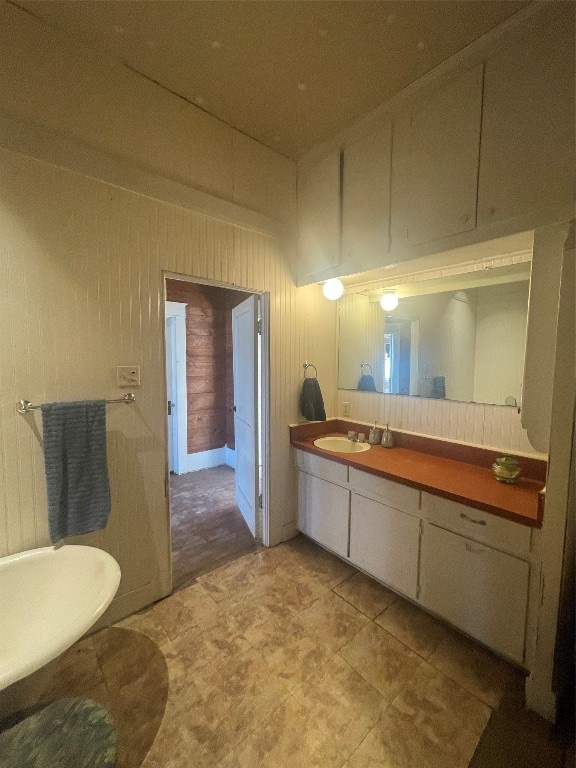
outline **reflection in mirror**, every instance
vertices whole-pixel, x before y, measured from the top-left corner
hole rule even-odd
[[[367,290],[346,294],[339,302],[339,389],[354,389],[483,403],[515,405],[521,401],[530,269],[530,262],[526,260],[522,264],[490,270],[489,278],[481,271],[452,280],[449,291],[445,280],[441,286],[444,290],[434,291],[432,279],[397,288],[400,299],[397,309],[392,312],[384,312],[378,302],[382,291]],[[374,387],[365,386],[367,373],[372,378]]]

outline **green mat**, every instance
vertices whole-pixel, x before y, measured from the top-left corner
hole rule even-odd
[[[56,701],[0,733],[0,768],[114,768],[116,757],[116,733],[108,712],[97,702],[84,698],[64,698]]]

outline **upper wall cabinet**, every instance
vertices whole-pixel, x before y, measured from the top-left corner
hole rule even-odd
[[[559,3],[537,28],[486,62],[479,183],[478,227],[522,217],[531,227],[571,218],[573,213],[575,170],[574,125],[575,84],[574,65],[574,6]]]
[[[384,265],[570,220],[573,216],[576,175],[575,122],[575,21],[572,3],[548,3],[539,5],[521,24],[480,50],[451,77],[441,73],[442,81],[423,82],[421,91],[410,94],[389,112],[374,116],[372,132],[355,142],[343,140],[344,152],[334,151],[309,171],[300,173],[300,216],[304,239],[298,280],[300,284],[380,267]]]
[[[477,179],[482,107],[482,90],[483,68],[478,66],[447,85],[413,110],[409,116],[407,151],[407,172],[408,180],[406,236],[409,246],[432,241],[472,229],[476,226]]]
[[[380,267],[385,263],[384,258],[389,251],[390,231],[390,196],[392,129],[391,124],[387,123],[345,148],[343,156],[342,243],[342,258],[343,264],[349,265],[352,272]]]
[[[300,252],[298,282],[304,283],[382,266],[389,250],[391,161],[392,124],[388,123],[345,147],[343,152],[332,152],[299,177],[299,206]]]
[[[326,156],[304,174],[300,174],[298,182],[299,253],[298,283],[303,284],[331,277],[331,272],[341,264],[340,249],[341,153],[337,151]]]

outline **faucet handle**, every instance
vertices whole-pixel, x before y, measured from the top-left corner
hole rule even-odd
[[[357,434],[355,431],[351,430],[352,431],[348,431],[347,436],[349,440],[353,441],[357,441],[358,437],[357,438]]]

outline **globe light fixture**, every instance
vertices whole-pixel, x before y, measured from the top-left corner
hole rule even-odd
[[[340,298],[344,292],[344,284],[337,278],[333,278],[326,281],[323,285],[322,290],[324,297],[330,300],[336,300]]]
[[[393,292],[384,293],[380,301],[380,304],[383,310],[387,311],[391,311],[395,309],[398,305],[398,296]]]

